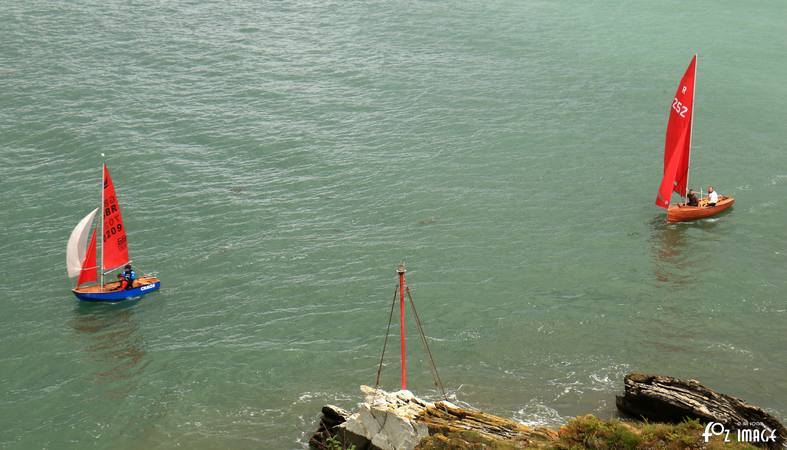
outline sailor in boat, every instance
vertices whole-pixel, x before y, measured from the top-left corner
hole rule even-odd
[[[134,288],[134,282],[137,277],[136,272],[132,268],[131,264],[126,264],[122,276],[128,284],[128,288]]]
[[[697,198],[696,193],[693,189],[689,189],[689,191],[687,195],[687,206],[692,206],[696,207],[699,203]]]
[[[124,276],[123,274],[118,273],[117,276],[118,282],[118,286],[111,290],[120,291],[125,290],[131,288],[131,285]]]
[[[712,186],[708,186],[708,191],[709,199],[707,205],[709,207],[715,207],[718,201],[718,195],[715,191]]]
[[[697,197],[696,193],[693,189],[689,189],[689,190],[686,197],[686,203],[678,203],[678,207],[690,206],[695,207],[699,206],[699,201]]]

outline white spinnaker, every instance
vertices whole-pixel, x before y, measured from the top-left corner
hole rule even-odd
[[[88,235],[90,230],[90,226],[99,208],[96,208],[82,219],[73,230],[68,241],[66,252],[67,273],[70,278],[78,276],[81,270],[83,261],[85,257],[87,244]]]

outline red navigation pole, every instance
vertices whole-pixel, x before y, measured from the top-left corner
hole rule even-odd
[[[404,298],[405,292],[405,274],[406,270],[403,261],[397,268],[397,272],[399,275],[400,310],[400,328],[401,350],[401,380],[402,390],[406,390],[406,361],[405,338],[405,302]]]
[[[414,318],[421,341],[428,356],[433,377],[436,386],[440,389],[444,397],[446,396],[444,387],[440,378],[425,335],[420,317],[419,317],[409,288],[405,283],[405,264],[403,262],[398,265],[397,270],[399,277],[399,284],[397,289],[399,294],[400,306],[400,329],[401,351],[401,382],[402,390],[406,390],[406,362],[405,329],[404,325],[405,315],[405,292],[410,302],[410,311]],[[379,388],[381,374],[384,363],[385,354],[390,334],[390,329],[396,304],[396,291],[395,289],[391,302],[388,324],[386,332],[374,387]]]

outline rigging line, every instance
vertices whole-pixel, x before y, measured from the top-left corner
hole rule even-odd
[[[436,365],[428,344],[422,324],[414,303],[409,286],[406,286],[406,292],[410,302],[412,311],[423,343],[428,355],[435,382],[435,383],[442,393],[444,399],[448,399],[441,379],[438,373]]]
[[[396,297],[399,289],[397,285],[394,292],[393,297],[387,330],[385,335],[384,344],[379,365],[375,385],[375,389],[379,388],[382,367],[383,367],[384,356],[387,345],[388,338],[390,333],[390,327],[392,322],[392,318],[396,303]]]
[[[427,339],[419,317],[415,308],[414,302],[408,288],[407,292],[410,299],[411,306],[413,309],[421,340],[426,350],[430,360],[430,368],[436,385],[440,390],[442,392],[443,398],[447,398],[444,387],[437,371],[436,365],[428,345]]]
[[[125,263],[107,270],[102,272],[104,273],[102,275],[108,274],[123,267],[128,264],[130,264],[134,261],[132,260],[130,260]]]

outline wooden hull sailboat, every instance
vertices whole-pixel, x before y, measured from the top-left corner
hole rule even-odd
[[[665,141],[663,178],[656,199],[657,206],[667,209],[667,219],[669,223],[702,219],[714,216],[731,207],[735,201],[731,196],[719,196],[716,206],[707,206],[708,198],[702,199],[697,206],[688,206],[684,204],[678,204],[670,205],[672,193],[676,192],[683,197],[687,197],[688,191],[688,182],[694,107],[694,98],[696,82],[696,71],[697,55],[695,54],[681,80],[671,105]]]
[[[66,255],[67,274],[71,278],[78,277],[76,286],[72,291],[79,300],[95,302],[114,302],[147,294],[160,288],[160,279],[150,275],[140,276],[122,290],[120,281],[104,283],[104,275],[123,267],[130,262],[127,237],[115,191],[106,164],[104,164],[102,183],[102,217],[93,229],[88,245],[87,238],[99,207],[93,210],[81,220],[73,230],[67,244]],[[97,265],[97,235],[100,242],[101,265]],[[100,225],[101,232],[97,233]]]
[[[697,220],[712,217],[731,207],[735,202],[734,198],[726,196],[719,196],[719,200],[715,206],[707,206],[708,200],[707,198],[700,200],[698,206],[691,206],[680,204],[674,204],[669,206],[667,214],[669,223]]]

